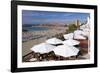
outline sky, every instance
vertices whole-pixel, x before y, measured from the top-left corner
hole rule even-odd
[[[89,18],[89,13],[82,13],[68,12],[57,12],[45,11],[41,11],[27,10],[22,10],[22,24],[44,24],[57,23],[62,23],[67,24],[74,21],[78,19],[79,20],[82,22],[86,21],[87,19],[88,16]]]

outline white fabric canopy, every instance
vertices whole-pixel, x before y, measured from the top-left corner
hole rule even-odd
[[[54,48],[53,52],[54,51],[56,55],[59,55],[64,57],[68,57],[77,55],[79,51],[78,49],[72,46],[63,45],[59,45],[61,46],[56,46],[58,47]]]
[[[62,42],[63,41],[57,38],[50,38],[52,39],[49,39],[45,42],[47,43],[56,45],[57,44],[61,44]]]
[[[86,37],[83,37],[85,36],[75,34],[74,37],[74,39],[86,39]]]
[[[74,34],[80,35],[85,34],[82,30],[78,30],[74,31]]]
[[[32,51],[41,53],[41,54],[50,52],[51,51],[56,47],[52,45],[47,43],[41,43],[41,44],[33,46],[31,49]]]
[[[63,35],[65,39],[73,39],[73,33],[71,33]]]
[[[89,36],[89,32],[88,31],[90,30],[87,29],[83,29],[85,30],[78,30],[74,31],[74,37],[77,35],[83,36],[87,36],[88,37]]]
[[[79,41],[71,39],[63,41],[63,44],[70,46],[77,45],[80,43]]]

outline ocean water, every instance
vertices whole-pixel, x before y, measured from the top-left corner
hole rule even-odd
[[[34,26],[36,27],[22,27],[25,29],[29,31],[39,31],[48,30],[48,28],[46,27],[38,27]]]

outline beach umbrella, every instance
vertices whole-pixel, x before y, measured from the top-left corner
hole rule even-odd
[[[81,39],[85,40],[87,38],[83,36],[78,34],[79,35],[75,34],[74,37],[74,39]]]
[[[73,39],[73,33],[68,33],[70,34],[65,34],[63,35],[65,39]]]
[[[61,40],[57,38],[53,38],[49,39],[45,42],[47,43],[55,45],[60,44],[62,44],[62,40]]]
[[[79,45],[80,42],[76,40],[70,39],[68,40],[66,40],[62,42],[64,44],[69,46],[78,45]]]
[[[80,35],[85,34],[84,31],[80,30],[76,30],[75,32],[74,30],[74,34]]]
[[[74,37],[76,35],[80,35],[81,37],[84,36],[88,37],[89,35],[88,29],[83,29],[85,30],[78,30],[74,31]]]
[[[51,51],[56,47],[52,45],[47,43],[42,43],[37,45],[36,45],[31,48],[32,51],[41,53],[41,54],[50,52]]]
[[[52,50],[54,51],[56,55],[59,55],[65,57],[76,56],[77,55],[79,51],[76,47],[64,45],[59,45],[61,46],[58,46]]]

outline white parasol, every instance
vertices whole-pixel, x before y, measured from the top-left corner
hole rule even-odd
[[[63,35],[65,39],[73,39],[73,33],[71,33]]]
[[[87,29],[83,29],[85,30],[78,30],[74,31],[74,37],[76,35],[80,35],[81,37],[86,36],[88,37],[89,35],[89,30]]]
[[[80,35],[85,34],[82,30],[78,30],[74,31],[74,34]]]
[[[80,42],[76,40],[71,39],[63,41],[63,44],[70,46],[77,45],[79,45]]]
[[[85,41],[86,37],[83,37],[85,36],[75,34],[74,37],[74,39],[84,39]]]
[[[41,44],[33,46],[31,49],[32,51],[41,53],[41,54],[50,52],[51,51],[56,47],[52,45],[47,43],[41,43]]]
[[[47,43],[57,45],[58,44],[62,44],[62,40],[61,40],[57,38],[53,38],[49,39],[45,42]]]
[[[79,51],[78,49],[72,46],[63,45],[59,45],[61,46],[56,46],[58,47],[54,48],[53,52],[54,51],[56,55],[59,55],[64,57],[68,57],[77,55]]]

